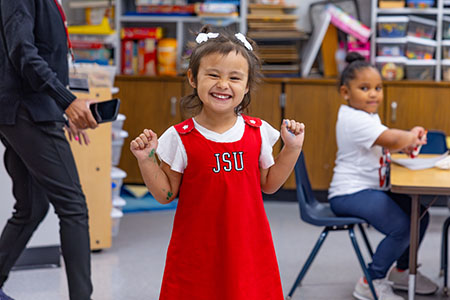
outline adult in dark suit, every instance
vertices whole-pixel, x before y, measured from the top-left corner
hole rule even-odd
[[[95,128],[97,125],[90,112],[85,100],[78,99],[66,88],[68,81],[68,40],[64,22],[65,17],[57,0],[0,0],[0,138],[6,149],[4,157],[5,166],[13,182],[13,193],[16,200],[13,213],[3,230],[0,239],[0,288],[5,282],[12,267],[24,249],[34,231],[45,216],[51,202],[60,221],[60,231],[61,247],[66,269],[70,296],[70,300],[89,300],[92,293],[90,262],[90,250],[87,208],[72,153],[63,131],[65,113],[71,123],[71,130],[76,136],[78,129]],[[3,293],[0,289],[0,300],[11,299]]]

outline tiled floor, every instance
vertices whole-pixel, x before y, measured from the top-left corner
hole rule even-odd
[[[158,298],[167,246],[170,235],[174,210],[135,214],[126,214],[121,221],[119,235],[114,239],[112,248],[92,255],[92,265],[94,288],[93,300],[153,300]],[[305,278],[302,286],[296,290],[293,300],[343,300],[352,299],[353,286],[361,275],[357,260],[346,233],[338,232],[330,234]],[[266,208],[271,226],[279,263],[283,287],[286,295],[299,271],[322,229],[300,222],[297,204],[292,202],[266,202]],[[68,299],[64,268],[54,269],[27,270],[13,272],[5,287],[6,291],[17,300],[57,300]],[[441,227],[449,212],[447,208],[433,209],[431,223],[419,255],[419,261],[422,265],[421,271],[442,285],[442,278],[438,278],[440,249]],[[372,245],[376,245],[382,236],[369,227],[368,232]],[[439,291],[436,295],[415,297],[419,300],[448,299]],[[399,293],[406,299],[407,293]]]

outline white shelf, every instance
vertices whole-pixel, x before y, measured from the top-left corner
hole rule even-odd
[[[382,9],[378,8],[378,0],[372,0],[371,5],[371,27],[372,31],[371,40],[371,63],[375,64],[377,32],[377,17],[380,15],[423,15],[430,16],[437,21],[435,39],[437,45],[435,55],[435,59],[437,63],[435,70],[435,81],[441,81],[441,57],[442,53],[441,49],[443,25],[443,18],[444,14],[450,14],[450,8],[444,8],[444,3],[450,2],[446,0],[436,0],[436,7],[424,9],[414,8],[406,8]]]
[[[85,1],[71,1],[69,5],[70,8],[97,8],[108,7],[114,5],[115,5],[115,1],[102,0],[94,1],[89,1],[83,0]]]
[[[395,15],[402,14],[412,14],[433,15],[437,15],[438,13],[438,9],[436,8],[421,9],[417,8],[395,8],[391,9],[377,9],[378,14],[397,14]]]
[[[174,23],[178,22],[191,23],[197,23],[201,22],[201,18],[194,16],[161,16],[141,15],[123,15],[119,18],[121,22],[130,22],[155,23],[159,22],[166,23]]]

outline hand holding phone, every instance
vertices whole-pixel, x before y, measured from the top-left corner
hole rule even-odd
[[[117,98],[109,100],[100,102],[90,103],[89,107],[94,118],[97,122],[98,124],[102,123],[115,121],[117,117],[119,111],[120,103],[120,99]]]
[[[91,112],[88,106],[89,100],[85,99],[77,98],[66,108],[65,113],[66,117],[66,121],[70,120],[78,129],[85,129],[89,128],[94,129],[98,126],[96,121]]]

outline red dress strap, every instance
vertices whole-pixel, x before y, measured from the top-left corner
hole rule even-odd
[[[180,134],[186,134],[190,132],[195,128],[194,123],[192,118],[188,119],[183,122],[176,125],[174,125],[175,130]]]
[[[261,127],[262,123],[261,119],[253,117],[252,117],[245,115],[242,114],[242,116],[246,124],[250,125],[248,126],[257,127],[255,128]]]

